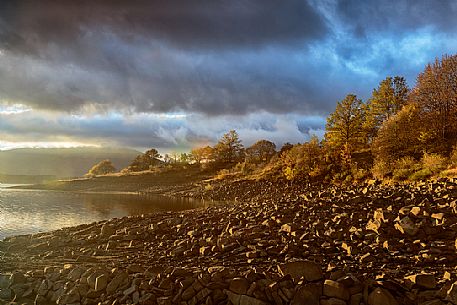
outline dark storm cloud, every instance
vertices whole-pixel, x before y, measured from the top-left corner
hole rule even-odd
[[[210,0],[166,1],[153,0],[147,1],[64,0],[18,1],[0,1],[0,100],[28,105],[36,109],[67,111],[74,113],[106,113],[114,109],[126,113],[146,112],[151,113],[178,112],[206,114],[210,116],[229,114],[244,115],[255,112],[325,115],[334,109],[335,103],[349,92],[367,98],[374,87],[388,75],[406,75],[411,85],[415,76],[426,63],[435,57],[455,49],[456,5],[451,1],[389,1],[245,0],[223,1]],[[315,124],[300,123],[300,130],[316,129]]]
[[[353,33],[360,37],[370,35],[373,31],[386,32],[390,32],[390,35],[397,35],[401,32],[412,30],[427,26],[432,27],[441,32],[455,32],[457,24],[457,2],[450,0],[390,0],[386,1],[372,0],[363,1],[355,0],[339,0],[336,9],[337,15],[342,18],[343,23],[352,27]]]
[[[93,31],[102,31],[114,33],[130,41],[141,37],[168,41],[181,47],[201,47],[220,48],[258,45],[296,41],[322,36],[326,31],[326,27],[321,18],[306,1],[296,0],[281,2],[270,0],[238,0],[234,1],[212,0],[169,0],[165,1],[155,0],[112,0],[108,1],[102,0],[68,0],[12,1],[4,0],[1,5],[0,19],[2,24],[1,36],[4,47],[12,49],[16,47],[25,51],[39,51],[41,45],[49,43],[61,44],[65,46],[73,44]]]
[[[281,112],[297,109],[301,111],[308,110],[314,101],[312,85],[297,79],[289,80],[287,66],[278,68],[270,54],[269,62],[260,62],[255,53],[268,48],[303,47],[325,36],[329,30],[321,15],[307,1],[295,0],[280,2],[272,0],[228,1],[201,0],[181,1],[135,1],[44,0],[40,1],[2,1],[0,5],[0,49],[3,53],[0,68],[0,98],[16,101],[43,109],[78,111],[88,105],[97,105],[97,109],[123,108],[132,111],[165,112],[178,110],[211,114],[240,114],[261,109],[274,112]],[[309,95],[306,99],[302,98],[305,90]]]

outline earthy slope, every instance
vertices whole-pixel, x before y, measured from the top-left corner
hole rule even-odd
[[[316,304],[362,304],[375,305],[404,304],[457,304],[457,288],[455,272],[457,265],[455,242],[457,231],[457,181],[449,180],[410,186],[369,186],[347,189],[328,187],[310,190],[295,185],[295,191],[285,194],[281,192],[282,185],[249,203],[238,203],[179,213],[165,213],[124,218],[29,236],[9,238],[0,244],[0,273],[15,272],[11,277],[4,276],[0,281],[3,293],[10,297],[15,294],[20,299],[38,304],[98,304],[246,304]],[[257,190],[251,181],[250,190]]]
[[[27,188],[65,191],[88,192],[151,192],[161,194],[180,194],[183,192],[188,192],[195,188],[199,189],[199,185],[203,184],[205,180],[213,177],[215,172],[211,170],[202,170],[197,166],[187,166],[184,170],[182,167],[164,168],[157,168],[156,171],[147,171],[135,173],[123,174],[116,174],[92,177],[93,178],[82,178],[66,180],[52,181],[42,184],[20,187],[21,188]]]

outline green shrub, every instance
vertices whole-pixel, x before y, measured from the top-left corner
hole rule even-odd
[[[344,182],[342,182],[346,185],[348,185],[352,183],[354,179],[352,175],[351,176],[350,174],[346,176]]]
[[[355,181],[362,181],[366,179],[370,176],[368,171],[362,168],[359,168],[355,166],[352,166],[351,169],[351,175]]]
[[[409,157],[404,157],[395,162],[393,166],[394,167],[393,172],[393,179],[396,180],[405,180],[407,179],[413,174],[420,169],[420,165],[414,160],[414,158],[407,156]]]
[[[438,154],[431,154],[425,153],[421,161],[423,169],[427,169],[433,174],[439,173],[441,171],[447,168],[447,162],[446,158]]]
[[[425,180],[431,177],[434,174],[428,169],[422,169],[412,174],[409,178],[410,180],[414,181],[418,181]]]
[[[445,178],[456,178],[457,176],[457,168],[450,168],[452,169],[447,169],[441,172],[440,172],[439,176]]]
[[[239,172],[245,175],[247,175],[251,174],[257,169],[257,165],[252,163],[246,162],[240,162],[235,165],[234,170],[235,172]]]
[[[374,163],[374,164],[371,171],[374,178],[379,179],[385,178],[387,176],[392,173],[392,169],[390,165],[386,162],[384,161],[376,160]]]
[[[224,169],[220,170],[217,174],[215,178],[219,180],[226,179],[224,178],[228,177],[231,173],[229,169]]]
[[[414,172],[414,170],[410,169],[405,169],[401,168],[403,169],[395,169],[393,173],[393,179],[396,180],[405,180],[409,178]]]

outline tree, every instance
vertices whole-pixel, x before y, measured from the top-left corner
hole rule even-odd
[[[292,143],[287,142],[283,144],[279,152],[279,155],[282,155],[283,153],[288,151],[293,148],[294,145],[290,144]]]
[[[246,149],[246,161],[253,163],[257,163],[268,162],[276,153],[276,145],[272,142],[265,140],[259,140],[251,146],[250,147]]]
[[[371,97],[367,104],[365,127],[367,130],[370,143],[376,135],[383,122],[387,120],[401,110],[403,106],[407,103],[408,95],[409,90],[407,86],[406,81],[403,77],[395,76],[394,78],[388,77],[379,84],[378,88],[373,90]]]
[[[231,129],[228,133],[224,134],[217,144],[216,144],[214,148],[215,160],[221,163],[225,163],[227,164],[232,163],[236,163],[242,160],[244,156],[244,149],[240,139],[236,131]]]
[[[426,144],[427,148],[439,153],[449,153],[452,147],[457,141],[457,55],[450,56],[446,55],[440,60],[436,59],[433,64],[428,64],[423,72],[418,75],[416,85],[412,91],[411,98],[412,102],[418,106],[423,123],[422,127],[429,134],[429,138]]]
[[[113,164],[110,160],[104,160],[96,164],[90,169],[86,175],[87,176],[105,175],[107,174],[116,172],[116,169]]]
[[[421,119],[419,110],[417,106],[413,104],[409,104],[404,107],[395,115],[384,122],[372,144],[372,151],[375,157],[375,163],[391,164],[404,157],[419,157],[422,153],[422,147],[421,138],[425,137],[424,133],[421,130]]]
[[[214,152],[214,148],[213,148],[209,146],[204,146],[206,147],[201,147],[192,149],[190,158],[198,164],[203,163],[208,163],[213,161]]]
[[[174,164],[178,163],[178,162],[180,158],[180,154],[177,152],[171,152],[169,155],[170,159],[170,163],[174,163]]]
[[[320,175],[323,169],[322,163],[323,159],[322,148],[317,137],[313,136],[309,142],[295,145],[290,149],[284,152],[281,156],[282,161],[284,165],[283,170],[284,176],[289,180],[305,179],[308,180],[312,177]]]
[[[365,113],[362,101],[352,94],[348,94],[342,101],[338,102],[335,111],[328,116],[327,120],[325,138],[326,144],[330,146],[333,149],[341,153],[351,153],[357,149],[362,147],[366,142],[366,134],[364,131],[364,117]]]
[[[190,154],[185,153],[181,153],[179,156],[179,162],[183,164],[187,164],[191,161],[191,157]]]
[[[155,166],[156,166],[162,162],[158,159],[161,158],[161,157],[157,150],[153,148],[144,153],[137,156],[128,167],[128,170],[134,172],[148,170]]]

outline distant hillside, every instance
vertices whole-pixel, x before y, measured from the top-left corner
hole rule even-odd
[[[110,159],[118,170],[127,166],[140,152],[131,149],[115,148],[85,148],[30,148],[16,149],[5,151],[0,151],[0,174],[7,175],[29,175],[34,176],[41,175],[54,176],[58,178],[75,177],[84,175],[95,164],[105,159]]]

